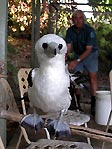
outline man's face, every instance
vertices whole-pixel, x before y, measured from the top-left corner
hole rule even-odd
[[[79,12],[80,13],[74,14],[76,15],[72,17],[74,18],[72,19],[75,26],[79,29],[81,29],[83,27],[84,23],[84,15],[83,14]]]

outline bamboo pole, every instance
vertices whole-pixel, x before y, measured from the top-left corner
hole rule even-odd
[[[0,78],[7,78],[7,75],[1,74],[0,73]]]
[[[102,131],[90,128],[86,128],[81,126],[78,126],[70,125],[70,127],[72,134],[75,134],[87,137],[93,138],[101,141],[110,142],[112,143],[112,134],[110,133],[109,133]]]
[[[18,122],[22,121],[20,120],[25,116],[23,115],[18,113],[12,112],[10,112],[6,110],[1,110],[0,113],[0,118],[14,121]]]

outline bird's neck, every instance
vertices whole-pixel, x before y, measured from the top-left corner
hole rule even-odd
[[[65,57],[61,55],[58,55],[58,56],[51,59],[45,59],[47,60],[43,59],[45,60],[41,60],[41,65],[39,66],[43,69],[50,68],[54,69],[53,68],[64,70],[63,69],[65,70]]]
[[[61,73],[65,73],[65,60],[61,60],[63,59],[57,61],[53,60],[48,61],[45,63],[41,63],[40,70],[41,68],[41,72],[42,71],[45,73],[54,72],[59,73],[57,72]]]

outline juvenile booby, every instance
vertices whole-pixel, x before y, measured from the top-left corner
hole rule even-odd
[[[39,68],[36,68],[31,71],[29,76],[28,77],[29,86],[28,93],[29,98],[31,102],[32,107],[35,108],[39,108],[43,111],[47,113],[51,113],[60,112],[60,117],[56,120],[50,121],[48,124],[48,129],[53,128],[55,129],[55,133],[60,131],[65,131],[67,130],[70,134],[70,130],[67,126],[65,122],[62,122],[62,118],[64,113],[66,113],[70,105],[71,101],[71,97],[69,92],[70,80],[69,76],[66,72],[65,67],[65,55],[67,51],[67,47],[65,42],[64,39],[54,34],[47,34],[40,38],[36,43],[35,48],[35,52],[38,59],[39,64]]]

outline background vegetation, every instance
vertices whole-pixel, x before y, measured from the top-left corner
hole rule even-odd
[[[92,7],[93,13],[93,17],[88,19],[87,20],[87,24],[88,23],[94,27],[96,31],[98,44],[99,48],[99,70],[108,73],[112,67],[112,43],[111,45],[112,37],[112,33],[111,35],[112,29],[112,0],[88,0],[89,3]],[[40,36],[50,32],[55,33],[63,37],[64,39],[66,32],[67,28],[72,24],[71,17],[72,11],[78,8],[74,0],[70,1],[62,0],[60,5],[59,1],[51,1],[51,3],[46,0],[42,0],[44,1],[39,1],[41,2],[40,27]],[[10,0],[8,4],[9,13],[8,14],[8,36],[14,40],[15,39],[20,38],[24,39],[24,38],[30,41],[31,41],[31,33],[32,13],[32,1],[30,0]],[[14,46],[10,41],[9,39],[9,44],[8,49],[10,53],[12,49],[16,52],[14,54],[16,55],[20,49]]]

